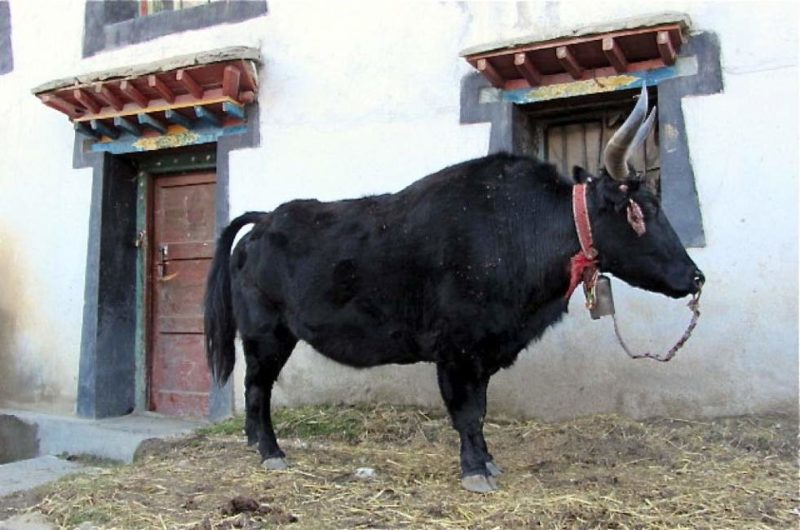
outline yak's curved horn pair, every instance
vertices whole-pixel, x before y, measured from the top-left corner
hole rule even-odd
[[[630,115],[610,139],[604,150],[604,161],[606,170],[611,177],[620,181],[629,179],[628,159],[632,153],[643,145],[650,133],[655,121],[656,111],[655,107],[647,114],[648,98],[646,86],[643,86],[638,101]]]

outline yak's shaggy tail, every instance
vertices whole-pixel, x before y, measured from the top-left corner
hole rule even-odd
[[[232,372],[235,360],[234,340],[236,333],[236,323],[234,317],[231,296],[231,283],[229,266],[231,249],[236,235],[244,225],[257,222],[265,216],[265,212],[248,212],[233,220],[222,233],[218,241],[207,282],[204,304],[204,326],[206,350],[208,364],[214,378],[219,384],[224,384]]]

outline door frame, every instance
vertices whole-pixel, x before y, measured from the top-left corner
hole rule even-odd
[[[76,415],[87,418],[105,418],[143,411],[141,381],[137,382],[138,365],[136,344],[143,339],[137,335],[137,312],[136,289],[138,252],[134,245],[137,232],[138,178],[134,160],[161,149],[129,155],[116,155],[106,152],[93,152],[86,149],[83,135],[74,135],[73,169],[92,168],[92,181],[87,238],[83,315],[77,388]],[[229,156],[231,151],[260,146],[259,104],[255,103],[246,107],[246,128],[240,135],[222,136],[214,143],[206,144],[216,155],[216,230],[219,235],[229,222]],[[208,417],[213,421],[232,416],[234,410],[233,385],[230,380],[223,386],[212,383]]]

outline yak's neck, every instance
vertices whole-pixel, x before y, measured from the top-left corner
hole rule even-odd
[[[572,201],[572,186],[563,186],[551,193],[547,201],[543,200],[532,209],[530,221],[535,228],[533,237],[529,240],[527,253],[531,293],[537,303],[546,303],[566,296],[570,281],[570,261],[581,249],[574,221]]]

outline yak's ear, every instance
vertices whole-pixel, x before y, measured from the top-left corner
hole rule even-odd
[[[585,184],[593,179],[594,177],[593,175],[580,166],[575,165],[577,166],[573,166],[573,179],[576,184]]]
[[[635,180],[630,180],[623,182],[616,181],[609,177],[604,176],[598,183],[598,189],[604,204],[608,207],[612,207],[615,211],[619,212],[628,206],[632,194],[638,190],[640,186],[639,182]]]

